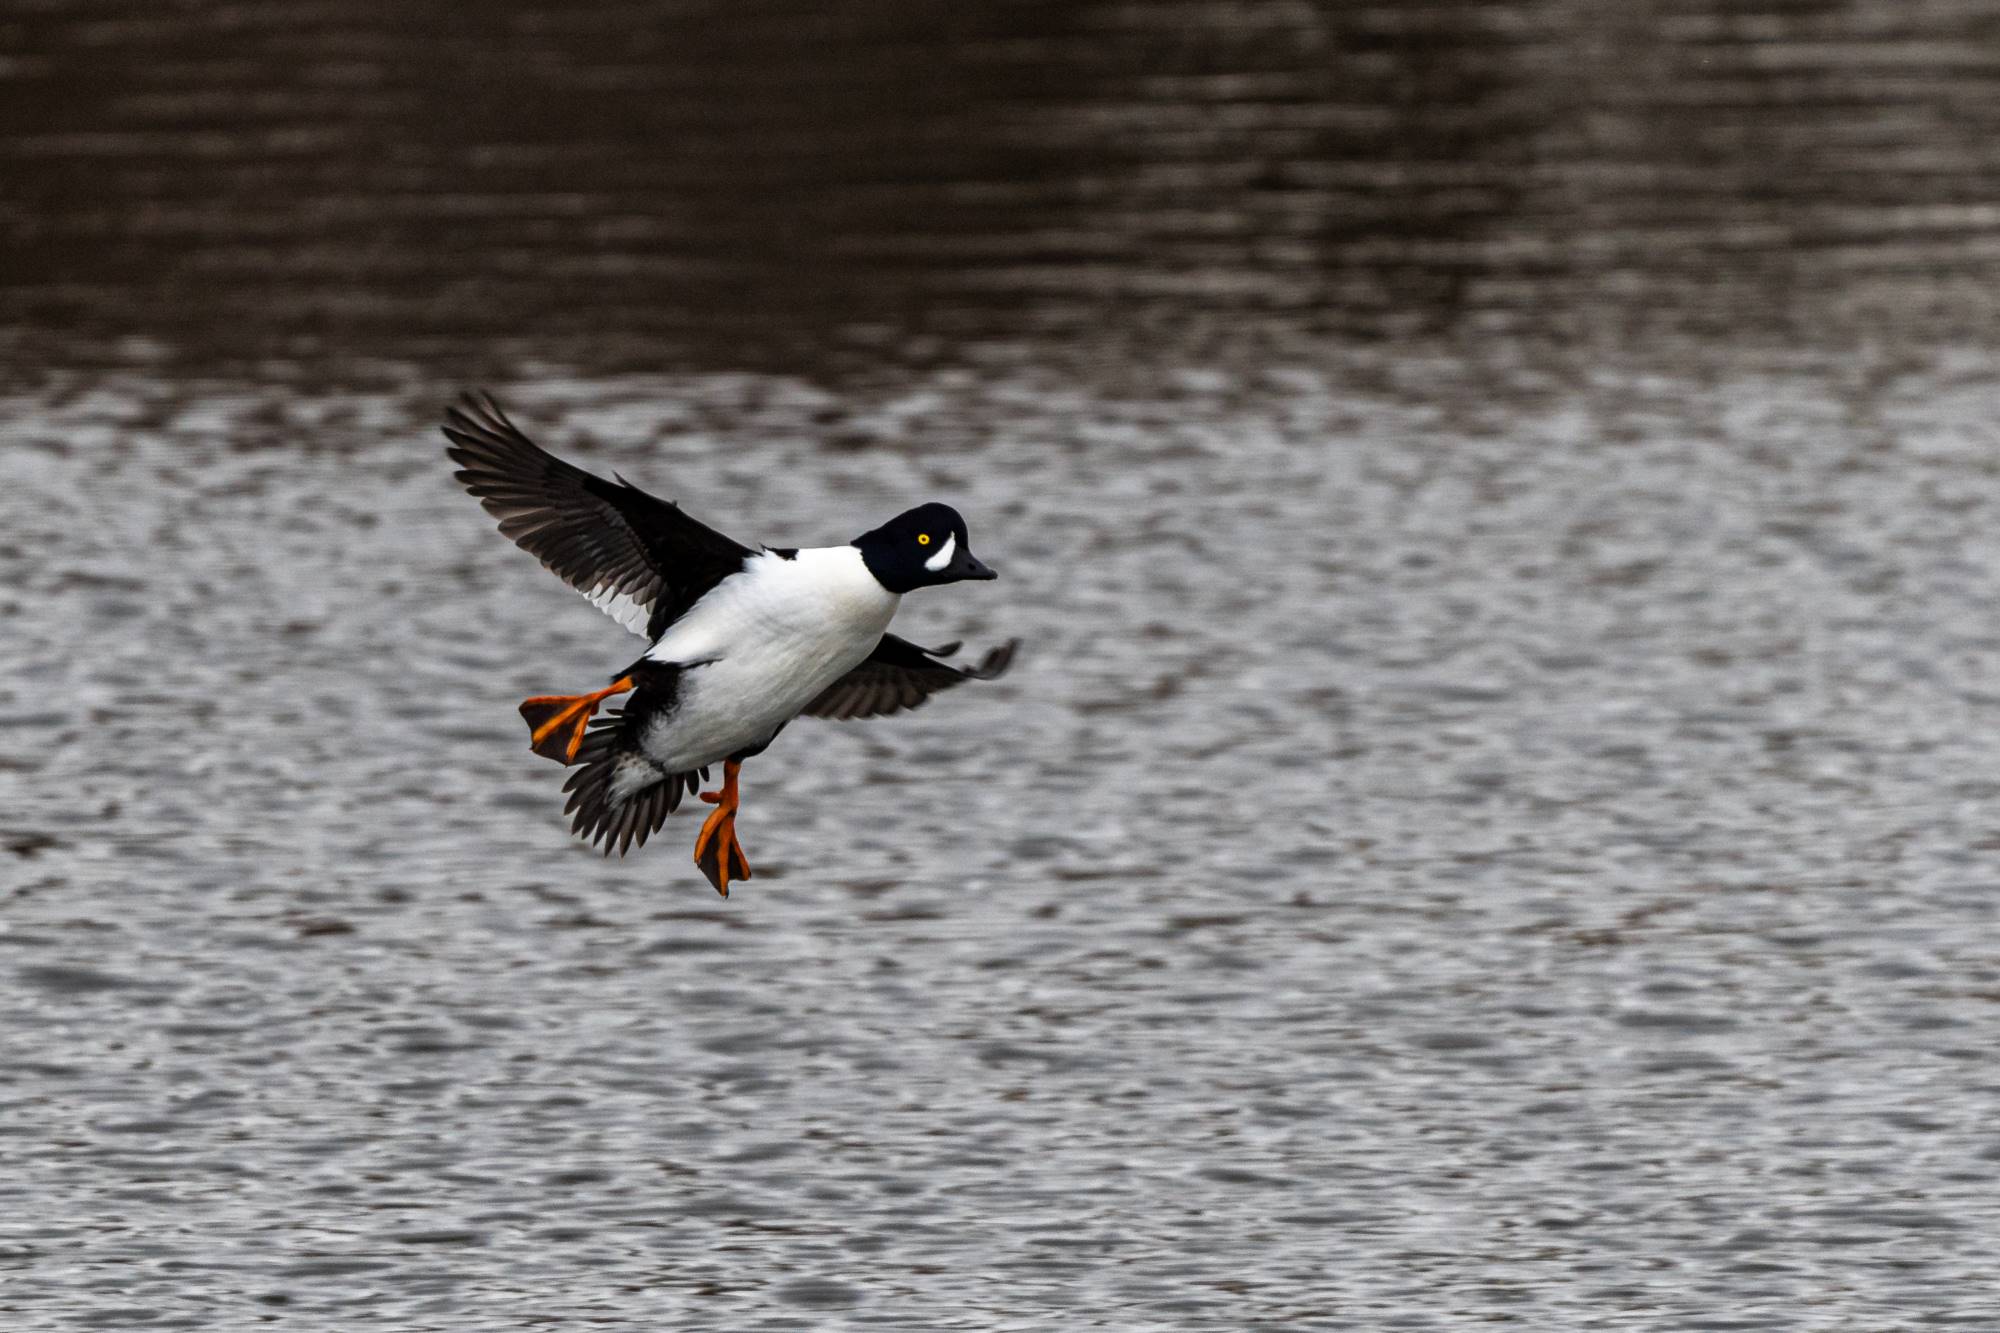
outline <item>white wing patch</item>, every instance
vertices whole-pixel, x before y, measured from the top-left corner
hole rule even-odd
[[[650,609],[629,595],[608,586],[603,586],[586,595],[591,602],[632,633],[645,636],[651,617]]]
[[[936,554],[924,562],[924,566],[928,571],[937,572],[943,570],[952,559],[955,549],[955,534],[948,534],[946,541]]]

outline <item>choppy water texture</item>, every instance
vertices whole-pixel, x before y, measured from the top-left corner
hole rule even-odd
[[[18,171],[0,217],[36,264],[0,286],[10,360],[0,397],[0,1315],[5,1328],[1448,1329],[1881,1329],[2000,1326],[1997,1100],[2000,390],[1988,335],[1992,25],[1979,6],[1661,3],[1612,23],[1594,5],[1010,7],[928,28],[779,14],[720,28],[634,6],[496,12],[478,31],[426,30],[387,6],[223,7],[168,19],[89,5],[7,19],[0,160]],[[668,494],[745,540],[836,542],[918,498],[950,498],[1002,581],[912,596],[897,627],[917,640],[1028,641],[1014,674],[897,720],[796,726],[746,771],[742,836],[758,877],[723,903],[694,871],[686,811],[642,854],[606,862],[566,836],[555,768],[528,755],[514,702],[597,683],[637,645],[503,540],[447,475],[438,410],[476,372],[545,443]],[[461,196],[438,184],[468,162],[490,172]],[[483,122],[433,114],[478,92]]]

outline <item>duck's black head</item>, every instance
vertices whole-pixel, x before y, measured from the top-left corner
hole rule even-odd
[[[915,507],[853,541],[870,571],[888,591],[902,595],[916,588],[969,580],[991,580],[998,576],[972,554],[964,521],[954,509],[938,502]]]

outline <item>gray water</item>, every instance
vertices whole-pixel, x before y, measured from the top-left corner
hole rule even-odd
[[[1992,370],[1992,25],[1978,6],[1648,4],[1613,22],[1588,5],[1015,7],[921,25],[882,5],[816,26],[780,6],[734,25],[685,7],[512,8],[464,27],[347,2],[151,17],[105,4],[11,17],[0,81],[15,271],[0,293],[0,871],[0,1326],[10,1328],[1423,1329],[1884,1329],[1997,1326],[2000,758],[1995,758],[2000,385]],[[690,864],[690,813],[623,862],[567,838],[555,768],[527,754],[515,702],[596,684],[638,645],[495,534],[443,461],[439,408],[476,376],[545,444],[664,493],[743,540],[837,542],[917,499],[951,499],[1002,580],[912,595],[896,627],[918,641],[1025,639],[1015,672],[897,719],[797,725],[746,769],[741,833],[757,877],[720,901]]]

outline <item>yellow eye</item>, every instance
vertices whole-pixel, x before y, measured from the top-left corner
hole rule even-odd
[[[926,533],[918,535],[917,539],[918,545],[927,546],[931,543],[931,536]]]

